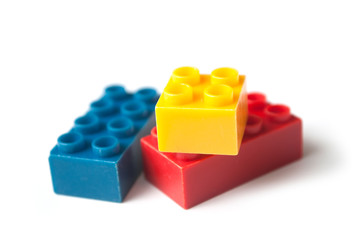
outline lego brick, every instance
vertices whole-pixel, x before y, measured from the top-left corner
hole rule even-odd
[[[265,95],[257,93],[248,95],[248,103],[249,115],[246,126],[245,133],[239,153],[235,156],[223,155],[211,155],[159,152],[157,145],[157,131],[155,127],[152,131],[151,134],[141,139],[141,145],[143,153],[144,170],[146,179],[162,191],[182,207],[187,209],[257,177],[301,158],[302,154],[302,123],[300,118],[290,114],[290,109],[284,105],[273,105],[266,102]]]
[[[247,100],[245,84],[245,76],[239,75],[237,70],[229,68],[220,68],[215,70],[209,75],[200,75],[198,69],[193,67],[181,67],[174,71],[156,106],[156,122],[157,126],[159,147],[160,151],[167,152],[234,155],[237,155],[242,139],[247,118]]]
[[[154,107],[159,96],[154,89],[144,88],[133,94],[127,93],[122,86],[111,86],[106,88],[104,96],[90,105],[90,110],[84,115],[76,119],[72,129],[58,138],[57,145],[51,150],[49,161],[54,191],[59,194],[117,202],[122,202],[124,198],[141,172],[142,164],[140,144],[139,140],[155,126]]]

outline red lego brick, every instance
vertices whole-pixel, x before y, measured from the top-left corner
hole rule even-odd
[[[186,210],[187,209],[248,181],[287,164],[301,158],[302,154],[302,122],[300,118],[290,114],[290,109],[284,105],[272,105],[267,102],[265,95],[258,93],[248,94],[248,103],[249,115],[246,128],[245,133],[239,153],[235,156],[217,155],[209,155],[159,152],[157,144],[157,140],[156,127],[152,130],[151,135],[145,137],[141,139],[141,145],[142,149],[145,175],[148,180]]]

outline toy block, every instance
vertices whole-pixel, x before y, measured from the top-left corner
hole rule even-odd
[[[154,108],[159,96],[155,90],[150,88],[143,88],[133,94],[127,93],[122,86],[111,86],[106,88],[104,96],[90,105],[90,110],[83,116],[76,119],[72,129],[58,138],[57,145],[51,150],[49,161],[54,191],[59,194],[117,202],[122,202],[124,198],[139,175],[142,168],[142,158],[139,140],[155,126]]]
[[[284,105],[273,105],[266,102],[265,95],[257,93],[248,95],[248,102],[249,115],[241,148],[237,156],[175,153],[159,152],[158,147],[157,130],[153,127],[151,134],[141,139],[141,146],[143,154],[144,171],[146,179],[167,195],[182,207],[187,209],[264,174],[301,158],[302,154],[302,123],[300,118],[290,114],[290,109]]]
[[[247,119],[247,99],[244,75],[239,75],[237,70],[230,68],[220,68],[215,70],[209,75],[199,74],[199,69],[192,67],[181,67],[174,71],[159,100],[156,106],[156,120],[158,135],[159,150],[163,152],[193,153],[208,154],[237,155],[240,147]]]

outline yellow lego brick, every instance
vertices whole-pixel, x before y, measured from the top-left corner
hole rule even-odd
[[[244,75],[239,75],[237,70],[230,68],[219,68],[215,70],[209,75],[199,74],[199,69],[192,67],[181,67],[174,71],[155,108],[159,150],[165,152],[191,153],[206,154],[237,155],[241,144],[247,119],[248,110],[247,105],[247,99]]]

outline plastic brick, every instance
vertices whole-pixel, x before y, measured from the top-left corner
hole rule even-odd
[[[90,110],[83,116],[76,119],[72,129],[59,137],[57,145],[52,149],[49,159],[54,191],[59,194],[117,202],[121,203],[140,173],[142,168],[142,164],[139,139],[145,135],[155,125],[154,110],[156,102],[159,96],[154,89],[147,88],[141,89],[133,94],[127,93],[122,86],[111,86],[106,88],[104,96],[90,105]]]
[[[209,154],[237,155],[239,150],[243,135],[247,117],[247,100],[245,84],[245,76],[239,75],[237,70],[229,68],[220,68],[215,70],[209,75],[200,75],[198,69],[191,67],[181,67],[174,71],[156,106],[156,120],[158,133],[159,149],[164,152],[192,153]]]
[[[248,100],[249,115],[241,148],[237,156],[215,155],[188,154],[182,153],[168,153],[160,152],[157,147],[157,138],[156,127],[152,130],[151,135],[145,137],[141,139],[141,145],[143,153],[144,169],[145,175],[148,180],[186,210],[187,209],[239,185],[296,160],[302,157],[302,124],[301,119],[290,114],[290,109],[284,105],[272,105],[266,102],[265,95],[258,93],[248,95]]]

